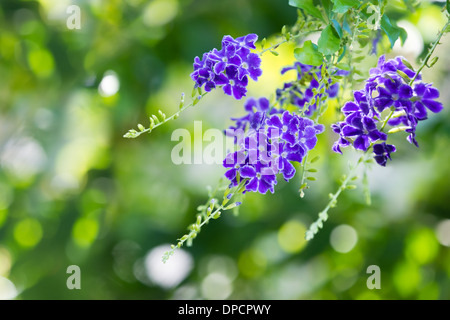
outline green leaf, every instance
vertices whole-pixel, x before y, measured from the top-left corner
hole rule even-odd
[[[392,49],[397,39],[400,37],[403,43],[406,39],[406,31],[403,29],[398,27],[395,23],[393,24],[387,16],[388,15],[383,15],[381,21],[381,28],[385,33],[388,37],[391,44]]]
[[[331,19],[333,13],[332,10],[333,5],[331,0],[321,0],[321,2],[326,14],[328,17],[328,19]]]
[[[355,8],[359,6],[360,2],[359,0],[333,0],[334,4],[333,11],[337,13],[345,13],[351,8]]]
[[[336,52],[340,47],[340,38],[338,33],[332,25],[328,25],[322,32],[320,37],[318,41],[318,51],[324,54],[325,55],[330,55]]]
[[[313,44],[310,39],[304,43],[303,47],[294,49],[294,55],[296,59],[300,62],[304,64],[316,66],[318,66],[322,65],[323,61],[323,56],[318,50],[317,45]]]
[[[450,0],[447,0],[446,5],[447,12],[450,14]]]
[[[334,19],[332,19],[331,22],[333,25],[333,26],[337,32],[340,38],[342,38],[343,34],[341,26],[338,21],[337,21]]]
[[[306,14],[313,16],[323,21],[323,17],[321,11],[313,4],[313,0],[289,0],[289,5],[302,9],[305,13]]]

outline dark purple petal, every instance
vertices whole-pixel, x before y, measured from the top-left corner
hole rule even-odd
[[[265,112],[268,110],[269,110],[270,104],[269,100],[267,98],[263,97],[258,100],[259,104],[259,110]]]
[[[251,79],[255,81],[259,80],[258,79],[262,74],[262,70],[258,68],[250,68],[248,71],[248,73]]]
[[[355,148],[356,149],[360,150],[365,151],[367,150],[370,144],[369,137],[366,135],[359,135],[355,140],[353,144]]]
[[[228,85],[223,86],[223,89],[224,93],[231,96],[232,94],[232,86],[230,84],[226,84]]]
[[[387,160],[385,156],[374,156],[375,161],[380,165],[382,166],[386,166]]]
[[[348,125],[342,128],[342,132],[344,136],[349,136],[347,137],[355,136],[363,134],[363,131],[357,128]]]
[[[427,91],[423,94],[423,98],[429,100],[427,99],[431,99],[433,100],[439,98],[439,93],[438,89],[437,89],[433,87],[429,87]]]
[[[414,91],[417,96],[423,96],[427,88],[427,86],[423,83],[416,83],[414,87]]]
[[[421,101],[416,101],[414,105],[415,111],[414,109],[414,114],[419,120],[423,120],[427,119],[427,112],[425,107]]]
[[[237,169],[233,169],[235,168],[231,169],[225,172],[225,176],[229,181],[230,179],[230,181],[235,179],[236,177]]]
[[[244,109],[249,112],[253,112],[253,109],[254,107],[257,108],[257,104],[258,104],[257,100],[253,98],[249,98],[244,105]]]
[[[249,165],[244,165],[246,166],[241,167],[240,172],[240,176],[243,178],[252,178],[256,176],[256,173],[255,168]]]
[[[251,179],[248,183],[245,188],[247,189],[245,190],[256,192],[258,189],[258,179],[255,177]]]
[[[320,134],[320,133],[324,132],[325,128],[325,126],[321,124],[316,125],[314,126],[315,132],[316,134]]]
[[[288,181],[292,178],[294,177],[296,171],[294,166],[286,159],[282,159],[283,164],[283,168],[281,171],[285,180]]]
[[[377,128],[375,122],[372,118],[366,116],[366,117],[363,118],[363,123],[366,130],[369,131],[375,130]]]
[[[245,87],[239,86],[233,86],[232,88],[232,92],[235,99],[239,100],[243,98],[246,94],[247,91]]]
[[[334,152],[342,154],[342,151],[341,151],[339,143],[337,141],[333,144],[332,149]]]
[[[359,106],[355,103],[351,101],[346,103],[345,104],[342,108],[341,111],[345,113],[351,112],[355,112],[360,110]]]
[[[274,126],[280,129],[284,126],[283,125],[280,119],[277,115],[273,115],[266,121],[267,125],[272,126]]]
[[[401,100],[402,99],[409,99],[412,97],[413,93],[413,92],[412,88],[408,85],[401,85],[398,89],[398,94]]]
[[[311,139],[306,139],[305,144],[308,150],[312,150],[315,146],[317,142],[317,137],[313,136],[315,137],[309,138]]]
[[[422,102],[428,109],[434,113],[438,113],[438,112],[442,111],[443,107],[442,103],[438,102],[439,101],[429,100],[423,100]]]

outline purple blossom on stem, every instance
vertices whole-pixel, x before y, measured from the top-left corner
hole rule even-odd
[[[310,101],[315,97],[317,102],[325,94],[330,98],[335,98],[339,91],[339,83],[332,83],[332,79],[327,79],[327,89],[324,84],[319,83],[322,77],[322,66],[317,67],[296,62],[293,66],[282,68],[281,75],[291,70],[297,70],[297,80],[292,82],[285,83],[282,89],[278,89],[276,93],[280,105],[284,105],[286,102],[303,109],[308,105],[308,108],[303,113],[308,116],[310,116],[318,109],[316,104],[309,105]],[[331,70],[331,73],[338,76],[345,76],[349,74],[346,70]],[[324,93],[319,93],[323,88]]]
[[[339,134],[339,139],[334,144],[332,148],[335,152],[342,153],[341,147],[346,147],[352,145],[356,149],[367,151],[372,145],[376,162],[382,166],[386,165],[387,159],[391,159],[390,153],[397,151],[394,145],[386,144],[387,134],[382,131],[387,124],[397,129],[389,132],[404,131],[409,133],[407,140],[418,147],[418,143],[416,139],[416,128],[419,122],[427,119],[429,110],[435,114],[443,110],[443,104],[435,100],[439,97],[439,91],[430,84],[422,82],[421,74],[417,74],[402,56],[387,60],[383,54],[379,59],[376,67],[370,70],[370,76],[365,83],[364,90],[354,91],[354,100],[346,103],[341,110],[345,116],[345,120],[332,125],[333,131]],[[383,122],[379,120],[385,110],[390,111]],[[376,125],[381,123],[380,128]]]
[[[312,150],[318,141],[316,135],[324,131],[324,125],[317,125],[311,120],[286,111],[281,114],[277,111],[270,115],[267,99],[263,98],[258,100],[250,99],[246,105],[246,109],[249,113],[246,117],[240,118],[237,127],[242,128],[248,128],[244,137],[237,140],[238,151],[229,153],[224,160],[224,166],[228,169],[225,175],[230,181],[231,186],[237,185],[240,179],[246,179],[245,190],[264,194],[268,191],[274,193],[274,187],[277,183],[276,175],[281,173],[287,182],[294,176],[296,171],[292,162],[301,162],[308,151]],[[256,116],[258,121],[253,124],[251,123]],[[243,162],[237,163],[238,158]]]
[[[260,56],[250,51],[256,48],[255,43],[258,38],[256,34],[250,34],[236,39],[230,36],[224,36],[222,40],[222,49],[214,49],[207,53],[204,53],[202,59],[196,57],[193,64],[194,70],[191,74],[191,78],[195,83],[196,87],[204,87],[207,92],[211,91],[217,87],[222,87],[225,94],[232,96],[239,100],[247,94],[248,77],[255,81],[262,75]]]
[[[387,160],[387,159],[392,160],[390,154],[396,151],[396,149],[394,145],[387,144],[384,142],[379,144],[375,144],[373,147],[373,153],[375,154],[374,158],[377,163],[382,166],[386,166]]]

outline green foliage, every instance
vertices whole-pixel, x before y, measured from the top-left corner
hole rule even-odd
[[[333,54],[340,49],[341,41],[339,34],[333,25],[330,24],[322,31],[320,37],[318,41],[318,51],[324,54],[325,55],[329,55]]]
[[[304,11],[306,15],[310,15],[316,18],[323,20],[323,17],[321,12],[314,4],[313,0],[289,0],[289,5],[296,7],[300,9],[305,10]]]
[[[312,41],[308,40],[309,41],[305,41],[305,42],[301,48],[296,48],[294,51],[294,55],[297,60],[298,61],[302,63],[311,65],[316,66],[320,66],[323,62],[323,56],[319,51],[317,45],[313,44]]]
[[[388,38],[391,44],[391,48],[393,47],[396,41],[400,38],[402,42],[403,43],[406,39],[406,33],[404,29],[397,26],[396,23],[392,22],[391,21],[386,15],[383,15],[381,21],[381,29],[384,31]]]
[[[337,13],[343,14],[347,12],[348,10],[352,8],[356,8],[360,5],[360,1],[358,0],[333,0],[334,5],[333,7],[333,11]]]

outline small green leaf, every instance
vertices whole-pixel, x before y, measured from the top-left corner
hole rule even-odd
[[[237,203],[233,203],[224,208],[224,210],[229,210],[234,208],[240,205],[242,203],[238,202],[235,202]]]
[[[429,68],[433,67],[436,62],[438,61],[439,57],[438,58],[437,56],[433,58],[430,62],[428,66]]]
[[[318,51],[324,54],[325,55],[330,55],[336,52],[340,47],[340,38],[338,33],[332,25],[328,25],[322,32],[320,37],[318,41]]]
[[[407,84],[410,80],[411,82],[411,80],[407,74],[400,70],[397,70],[397,74],[405,80],[406,83],[407,81]]]
[[[315,156],[310,162],[311,164],[317,162],[320,158],[320,156]]]
[[[338,21],[337,21],[334,19],[332,19],[331,22],[333,26],[337,32],[340,38],[342,38],[343,34],[343,32],[341,26]]]
[[[313,44],[310,39],[304,43],[303,47],[295,49],[294,51],[294,55],[297,60],[302,63],[305,64],[316,66],[318,66],[322,65],[323,61],[323,56],[318,50],[317,45]]]
[[[404,65],[411,70],[414,71],[414,70],[413,66],[409,63],[410,62],[405,59],[403,59],[401,60]]]
[[[447,0],[446,5],[447,12],[450,14],[450,0]]]
[[[323,21],[323,17],[321,11],[314,5],[313,0],[289,0],[289,5],[295,7],[302,9],[305,13],[306,14],[313,16]]]
[[[398,27],[395,23],[391,23],[390,19],[385,15],[383,15],[381,21],[381,28],[385,33],[388,37],[389,40],[391,44],[392,49],[397,39],[400,37],[403,43],[406,39],[406,31],[403,29]]]
[[[334,4],[333,11],[337,13],[345,13],[351,8],[355,8],[359,6],[360,2],[359,0],[333,0]]]

